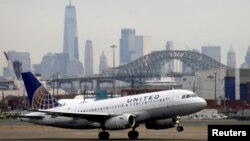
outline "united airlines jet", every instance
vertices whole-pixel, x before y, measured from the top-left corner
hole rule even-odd
[[[105,140],[110,138],[108,130],[113,130],[132,129],[128,133],[129,139],[137,139],[139,135],[138,131],[135,129],[141,124],[145,124],[146,129],[165,129],[177,126],[177,131],[183,131],[183,128],[180,124],[180,117],[182,116],[191,114],[199,111],[206,107],[207,103],[204,99],[199,97],[191,91],[185,90],[169,90],[142,94],[130,96],[108,99],[84,103],[78,103],[74,104],[62,105],[46,90],[31,72],[22,73],[23,80],[28,94],[29,101],[33,110],[31,112],[21,116],[22,120],[38,124],[65,128],[90,129],[96,128],[101,129],[99,133],[99,139]]]

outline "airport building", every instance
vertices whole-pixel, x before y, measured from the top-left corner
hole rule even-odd
[[[216,70],[210,70],[195,72],[195,76],[183,76],[182,81],[182,85],[183,89],[188,89],[193,91],[198,95],[204,98],[209,101],[216,101],[217,104],[221,104],[224,101],[234,101],[244,103],[250,103],[250,69],[218,69]],[[236,107],[237,103],[235,103]]]

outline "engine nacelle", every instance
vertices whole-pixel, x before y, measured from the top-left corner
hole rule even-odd
[[[135,124],[135,119],[134,115],[130,114],[124,114],[122,115],[113,117],[107,120],[106,121],[104,125],[105,129],[112,130],[126,129],[129,128],[133,127]]]
[[[163,119],[159,120],[151,121],[146,122],[145,125],[147,129],[156,129],[154,130],[161,129],[165,129],[175,127],[176,123],[176,119],[174,118],[170,118],[168,119]]]

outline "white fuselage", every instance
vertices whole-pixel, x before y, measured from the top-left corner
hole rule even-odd
[[[62,106],[51,109],[49,111],[64,112],[97,113],[107,113],[111,115],[121,115],[126,113],[135,115],[136,124],[140,124],[150,120],[154,120],[172,118],[178,116],[182,116],[191,114],[199,111],[206,106],[206,101],[203,99],[195,95],[193,92],[185,90],[169,90],[167,91],[156,92],[150,93],[137,95],[117,98],[103,100],[90,102],[86,103],[81,103],[69,105]],[[40,115],[45,117],[41,119],[29,119],[28,121],[39,124],[44,124],[54,126],[64,127],[69,128],[99,128],[101,125],[101,123],[95,122],[91,122],[83,118],[75,119],[70,117],[56,116],[47,115],[41,112],[33,112],[25,115]]]

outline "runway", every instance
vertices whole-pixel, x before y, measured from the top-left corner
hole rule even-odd
[[[33,140],[46,141],[50,140],[52,141],[61,140],[65,141],[70,140],[76,141],[81,140],[98,140],[98,134],[99,130],[97,129],[86,130],[72,129],[67,129],[52,127],[37,125],[32,124],[24,122],[20,122],[19,120],[0,120],[0,140]],[[227,120],[218,120],[214,121],[200,120],[183,120],[181,124],[185,127],[183,132],[177,132],[175,128],[168,129],[162,130],[149,130],[144,127],[144,125],[140,125],[136,130],[140,133],[138,140],[173,140],[178,141],[185,140],[185,141],[189,140],[206,141],[207,139],[207,125],[210,124],[245,124],[244,122]],[[118,131],[109,131],[110,135],[110,140],[129,140],[127,136],[128,130],[120,130]]]

